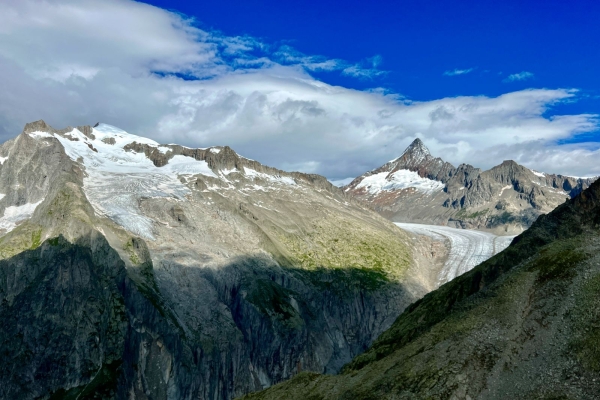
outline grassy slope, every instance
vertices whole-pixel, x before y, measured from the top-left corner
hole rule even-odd
[[[247,397],[251,399],[299,399],[452,398],[558,398],[592,398],[600,395],[600,353],[598,349],[600,325],[600,234],[600,181],[579,196],[562,205],[549,215],[542,217],[507,250],[426,296],[408,308],[368,351],[357,357],[337,377],[305,373],[290,381]]]

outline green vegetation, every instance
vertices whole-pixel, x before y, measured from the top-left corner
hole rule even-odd
[[[456,213],[455,217],[458,219],[474,219],[487,215],[489,211],[489,209],[485,209],[469,213],[466,208],[463,208]]]
[[[33,231],[31,235],[31,244],[30,249],[32,250],[40,246],[41,244],[42,229],[40,227],[40,229]]]
[[[591,256],[582,250],[582,240],[578,238],[568,240],[562,241],[558,241],[540,250],[538,256],[533,260],[529,266],[530,270],[538,270],[537,282],[542,284],[551,280],[561,279],[562,280],[570,280],[576,275],[575,267],[586,259]]]
[[[410,250],[399,234],[374,228],[365,223],[361,224],[351,220],[343,220],[332,217],[328,217],[319,220],[312,224],[311,229],[303,235],[287,234],[279,234],[278,238],[291,255],[294,264],[304,270],[311,271],[343,270],[348,272],[337,275],[342,279],[358,282],[355,278],[367,278],[366,286],[377,288],[381,282],[400,279],[410,264],[411,260],[411,254]]]
[[[573,339],[570,344],[576,355],[578,360],[582,363],[583,367],[591,371],[600,372],[600,273],[593,277],[584,283],[579,294],[576,299],[576,304],[573,316],[575,334]]]
[[[33,250],[41,245],[42,229],[41,227],[26,222],[16,227],[12,232],[0,238],[0,259],[6,259],[11,257],[26,250]]]
[[[502,214],[496,215],[492,217],[490,224],[493,226],[505,224],[513,222],[517,219],[513,214],[505,210]]]
[[[133,246],[133,240],[131,239],[132,240],[128,240],[123,248],[128,254],[129,255],[129,259],[133,265],[138,265],[142,262],[141,261]]]

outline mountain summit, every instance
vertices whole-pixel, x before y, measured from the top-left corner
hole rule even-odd
[[[421,139],[417,138],[408,146],[400,157],[394,161],[403,163],[406,165],[412,164],[415,165],[419,164],[425,161],[432,156],[429,150],[425,145]]]
[[[547,174],[531,170],[510,160],[487,171],[465,164],[456,167],[440,158],[434,158],[421,140],[417,138],[407,148],[401,156],[355,179],[344,188],[345,192],[365,202],[385,217],[397,222],[426,223],[466,228],[486,229],[502,234],[516,234],[529,226],[540,215],[552,210],[567,198],[572,198],[588,186],[594,179],[575,178],[559,175]]]

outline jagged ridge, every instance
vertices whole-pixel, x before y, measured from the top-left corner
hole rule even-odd
[[[455,167],[439,158],[434,158],[420,139],[415,139],[402,156],[357,178],[344,188],[345,192],[365,202],[385,217],[397,222],[410,222],[439,224],[465,228],[488,229],[501,234],[517,233],[530,226],[537,217],[552,210],[568,197],[573,198],[589,185],[594,179],[575,178],[558,175],[539,173],[522,166],[513,161],[506,161],[486,172],[465,163]],[[393,184],[401,180],[403,184]]]

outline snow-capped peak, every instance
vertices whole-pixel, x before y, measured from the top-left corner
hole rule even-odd
[[[123,147],[128,144],[135,142],[150,145],[157,148],[160,144],[151,139],[131,134],[119,128],[106,124],[102,123],[93,128],[93,133],[97,140],[105,142],[110,140],[111,138],[115,140],[114,144],[118,147]]]
[[[228,178],[229,174],[235,172],[241,173],[253,188],[261,185],[261,190],[278,190],[284,187],[289,188],[296,186],[294,178],[273,170],[266,174],[259,163],[250,162],[248,166],[238,169],[239,165],[215,165],[214,157],[229,158],[231,149],[227,147],[212,147],[208,149],[192,149],[177,145],[161,145],[153,140],[140,136],[134,135],[116,127],[105,124],[99,124],[92,128],[88,126],[57,131],[40,121],[30,125],[23,133],[37,139],[54,138],[61,143],[66,154],[84,168],[83,189],[89,201],[99,215],[106,216],[129,231],[146,239],[154,239],[153,220],[147,217],[139,206],[141,199],[161,198],[178,201],[186,201],[191,193],[190,178],[216,180],[222,181],[217,185],[206,185],[217,189],[223,186],[235,188]],[[158,150],[164,157],[152,150],[148,153],[148,147]],[[254,182],[258,177],[265,182]],[[206,161],[209,155],[212,166]]]
[[[173,155],[165,166],[158,167],[143,153],[127,150],[126,146],[135,142],[157,148],[162,152],[159,144],[150,139],[128,133],[118,128],[104,124],[92,128],[88,135],[76,128],[66,133],[52,133],[40,131],[30,132],[29,136],[38,138],[53,137],[60,141],[67,155],[73,160],[80,163],[85,169],[85,176],[83,180],[83,188],[89,201],[98,213],[106,216],[130,231],[147,239],[153,239],[152,221],[141,212],[138,205],[141,198],[168,198],[183,200],[192,191],[180,181],[179,177],[199,174],[214,178],[218,178],[205,161],[182,155]]]

